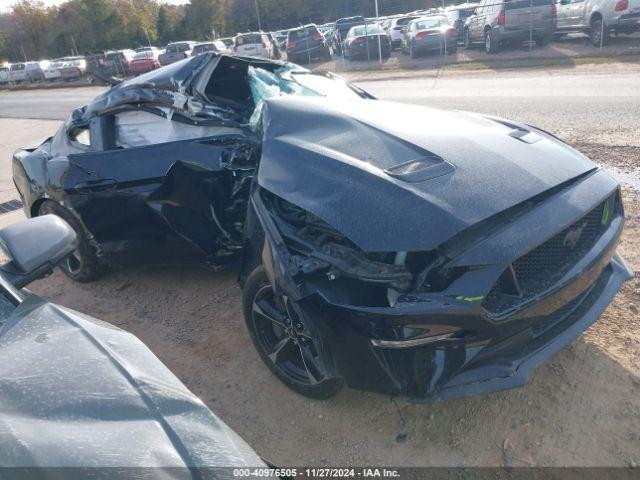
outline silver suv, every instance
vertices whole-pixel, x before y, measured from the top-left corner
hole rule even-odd
[[[561,35],[571,32],[578,32],[582,31],[588,33],[592,43],[596,46],[606,43],[611,32],[622,33],[628,33],[640,30],[640,0],[558,0],[557,7],[558,14],[557,23],[557,33]]]
[[[538,46],[544,46],[551,40],[555,32],[557,12],[554,0],[483,0],[470,17],[465,22],[463,33],[465,47],[469,48],[474,42],[484,42],[486,53],[496,53],[504,42],[535,40]]]

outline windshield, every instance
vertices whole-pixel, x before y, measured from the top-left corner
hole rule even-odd
[[[416,24],[416,29],[421,30],[435,28],[448,24],[448,20],[443,17],[436,17],[417,21]]]
[[[154,52],[152,51],[143,51],[138,53],[132,58],[135,60],[146,59],[155,57],[154,56]]]
[[[356,91],[346,82],[338,78],[330,77],[324,75],[305,72],[291,72],[290,77],[297,83],[315,92],[319,95],[324,96],[341,99],[352,99],[361,98],[361,95]]]
[[[353,30],[353,35],[358,36],[362,36],[374,34],[378,34],[385,33],[378,25],[370,25],[366,26],[355,27]]]
[[[315,34],[319,34],[317,27],[313,26],[302,29],[289,32],[289,39],[292,40],[296,40],[302,38],[306,38]]]
[[[216,50],[213,44],[199,44],[201,45],[196,45],[193,50],[194,54],[202,53],[203,52]]]
[[[260,34],[250,34],[246,35],[241,35],[237,37],[236,38],[236,45],[241,46],[241,45],[250,44],[257,44],[262,43],[262,39]]]
[[[408,24],[409,22],[418,17],[405,17],[407,18],[402,18],[397,20],[396,23],[397,26],[403,26]]]

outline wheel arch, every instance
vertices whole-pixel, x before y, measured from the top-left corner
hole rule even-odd
[[[593,24],[597,19],[603,20],[603,16],[601,12],[596,10],[596,11],[591,12],[589,19],[589,29]]]

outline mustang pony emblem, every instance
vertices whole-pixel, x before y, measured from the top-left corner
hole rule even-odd
[[[572,229],[568,232],[564,238],[563,242],[563,246],[567,247],[572,250],[577,244],[581,236],[584,229],[587,225],[586,221],[579,226]]]

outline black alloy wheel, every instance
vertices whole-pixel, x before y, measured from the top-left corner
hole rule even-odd
[[[305,396],[313,398],[328,398],[336,394],[344,385],[340,378],[327,378],[323,373],[317,349],[312,334],[303,324],[296,313],[290,300],[286,297],[275,294],[263,268],[259,266],[248,278],[243,291],[243,304],[245,321],[253,342],[262,359],[272,372],[291,389]]]

